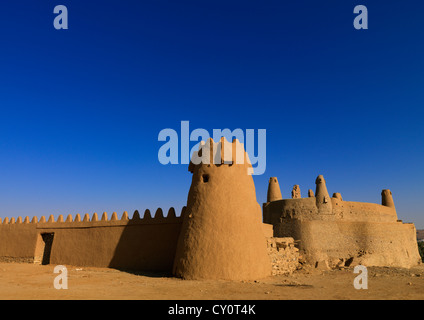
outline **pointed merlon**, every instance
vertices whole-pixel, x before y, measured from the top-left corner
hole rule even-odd
[[[185,206],[184,205],[181,211],[180,217],[183,218],[185,216],[187,207]]]
[[[155,214],[154,218],[164,218],[163,211],[161,208],[158,208]]]
[[[168,212],[167,217],[168,218],[176,218],[176,213],[174,208],[172,207],[171,207]]]
[[[55,222],[54,217],[53,215],[50,215],[48,221],[48,223],[52,223]]]
[[[192,160],[198,158],[199,160],[202,156],[202,151],[205,145],[205,143],[203,140],[199,142],[199,147],[198,151],[194,151],[192,155],[191,156],[191,160],[188,167],[188,171],[192,173],[194,172],[195,166],[195,165]]]
[[[232,162],[238,164],[245,164],[243,163],[251,164],[248,153],[246,151],[245,153],[244,143],[240,143],[238,139],[233,139],[232,144]]]
[[[76,214],[74,221],[77,222],[81,222],[81,215],[80,214]]]
[[[0,225],[2,222],[2,218],[0,218]]]
[[[233,144],[231,143],[223,136],[218,143],[217,148],[217,152],[219,149],[219,159],[217,156],[216,160],[216,164],[225,164],[232,165],[234,164],[233,159],[233,151],[232,153],[233,148]]]
[[[133,221],[141,220],[140,215],[138,210],[135,210],[132,218]]]
[[[96,212],[94,213],[93,214],[91,221],[98,221],[98,215]]]
[[[58,218],[57,222],[60,223],[64,222],[64,220],[63,215],[59,215]]]
[[[151,213],[149,209],[146,209],[144,213],[143,219],[145,220],[146,219],[150,219],[152,218]]]
[[[88,213],[87,212],[84,216],[83,222],[89,222],[90,221],[90,217]]]
[[[103,212],[102,216],[101,221],[107,221],[108,219],[108,217],[107,212]]]
[[[29,217],[27,216],[26,216],[23,223],[27,224],[30,223]]]
[[[308,192],[308,197],[315,197],[314,192],[312,189],[309,189]]]
[[[249,166],[247,167],[251,169],[251,163],[247,153],[244,149],[244,145],[236,139],[230,142],[223,136],[215,143],[213,139],[209,138],[206,142],[202,141],[199,144],[199,150],[192,153],[188,169],[193,174],[197,165],[206,165],[209,167],[212,165],[220,166],[224,164],[232,166],[233,164]]]
[[[129,218],[127,211],[125,211],[122,216],[121,219],[121,221],[125,221],[130,219]]]
[[[9,224],[9,219],[10,218],[6,217],[3,222],[3,224]]]
[[[113,212],[111,217],[110,221],[117,221],[118,220],[117,213],[115,212]]]
[[[72,222],[73,221],[72,216],[70,213],[67,217],[66,222]]]
[[[17,219],[16,223],[19,224],[23,223],[22,222],[22,218],[20,215]]]
[[[31,223],[38,223],[38,219],[35,215],[31,221]]]
[[[46,220],[45,216],[41,216],[39,223],[45,223],[46,221]]]
[[[15,224],[15,219],[13,216],[10,220],[9,224]]]

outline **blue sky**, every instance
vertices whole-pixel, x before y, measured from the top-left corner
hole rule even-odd
[[[124,1],[3,1],[0,5],[0,173],[0,217],[34,216],[102,212],[117,212],[174,207],[178,210],[185,205],[191,178],[186,165],[160,165],[157,156],[162,143],[157,140],[159,131],[165,128],[179,130],[181,121],[190,121],[190,129],[267,129],[267,168],[264,175],[254,177],[259,204],[265,202],[268,177],[277,176],[285,198],[289,198],[292,185],[299,184],[304,197],[309,188],[315,189],[315,177],[323,173],[330,193],[340,192],[345,200],[380,203],[380,190],[387,188],[392,190],[399,218],[424,229],[424,214],[421,203],[424,192],[424,128],[424,26],[422,1],[290,1]],[[369,15],[369,30],[353,29],[353,8],[359,4],[367,5]],[[53,8],[57,5],[66,5],[69,11],[69,30],[55,30]]]

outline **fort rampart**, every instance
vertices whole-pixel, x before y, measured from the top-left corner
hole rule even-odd
[[[414,224],[410,223],[404,223],[398,219],[391,191],[386,189],[382,191],[382,204],[343,201],[340,193],[334,193],[330,199],[323,176],[319,176],[316,181],[316,192],[309,190],[307,198],[294,197],[290,199],[282,199],[280,188],[276,177],[270,178],[267,203],[263,203],[263,219],[265,223],[272,224],[274,229],[274,237],[292,237],[299,242],[301,251],[310,264],[324,262],[331,267],[353,263],[369,266],[389,266],[409,268],[418,264],[420,260],[415,236],[416,232]],[[294,189],[298,190],[298,185]]]
[[[74,219],[69,215],[65,220],[61,214],[55,222],[53,215],[47,219],[43,216],[38,220],[36,216],[30,221],[29,217],[15,219],[4,218],[0,225],[0,260],[12,261],[31,262],[43,264],[63,264],[79,266],[108,267],[121,269],[168,272],[172,269],[178,237],[180,232],[182,217],[177,217],[172,207],[165,217],[161,209],[157,210],[153,217],[148,209],[141,218],[137,210],[131,219],[125,211],[120,219],[115,212],[109,218],[105,212],[100,219],[95,212],[91,217],[87,214],[82,218],[78,213]],[[185,208],[183,208],[181,215],[183,215]]]

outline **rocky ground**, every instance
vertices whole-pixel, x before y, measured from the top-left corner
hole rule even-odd
[[[279,299],[283,300],[292,299],[424,299],[424,265],[411,269],[385,268],[368,268],[368,289],[356,290],[353,285],[353,281],[358,274],[353,274],[353,268],[341,270],[322,271],[315,269],[305,269],[299,270],[290,275],[278,275],[254,281],[188,281],[157,274],[139,274],[104,268],[82,268],[67,266],[68,276],[68,289],[62,289],[58,290],[54,288],[54,280],[59,274],[54,273],[54,265],[43,266],[24,263],[0,263],[0,299],[152,299],[156,300],[167,299],[180,299],[184,300],[197,299],[208,299],[217,300],[221,299],[250,300]]]

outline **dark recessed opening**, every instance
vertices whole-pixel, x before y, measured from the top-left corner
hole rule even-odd
[[[209,175],[207,174],[203,174],[202,177],[204,183],[207,183],[209,180]]]
[[[348,267],[351,265],[354,259],[355,258],[351,257],[345,261],[345,266]]]
[[[41,236],[44,243],[44,250],[41,263],[43,265],[48,265],[50,262],[50,258],[52,246],[54,235],[54,233],[42,233]]]

